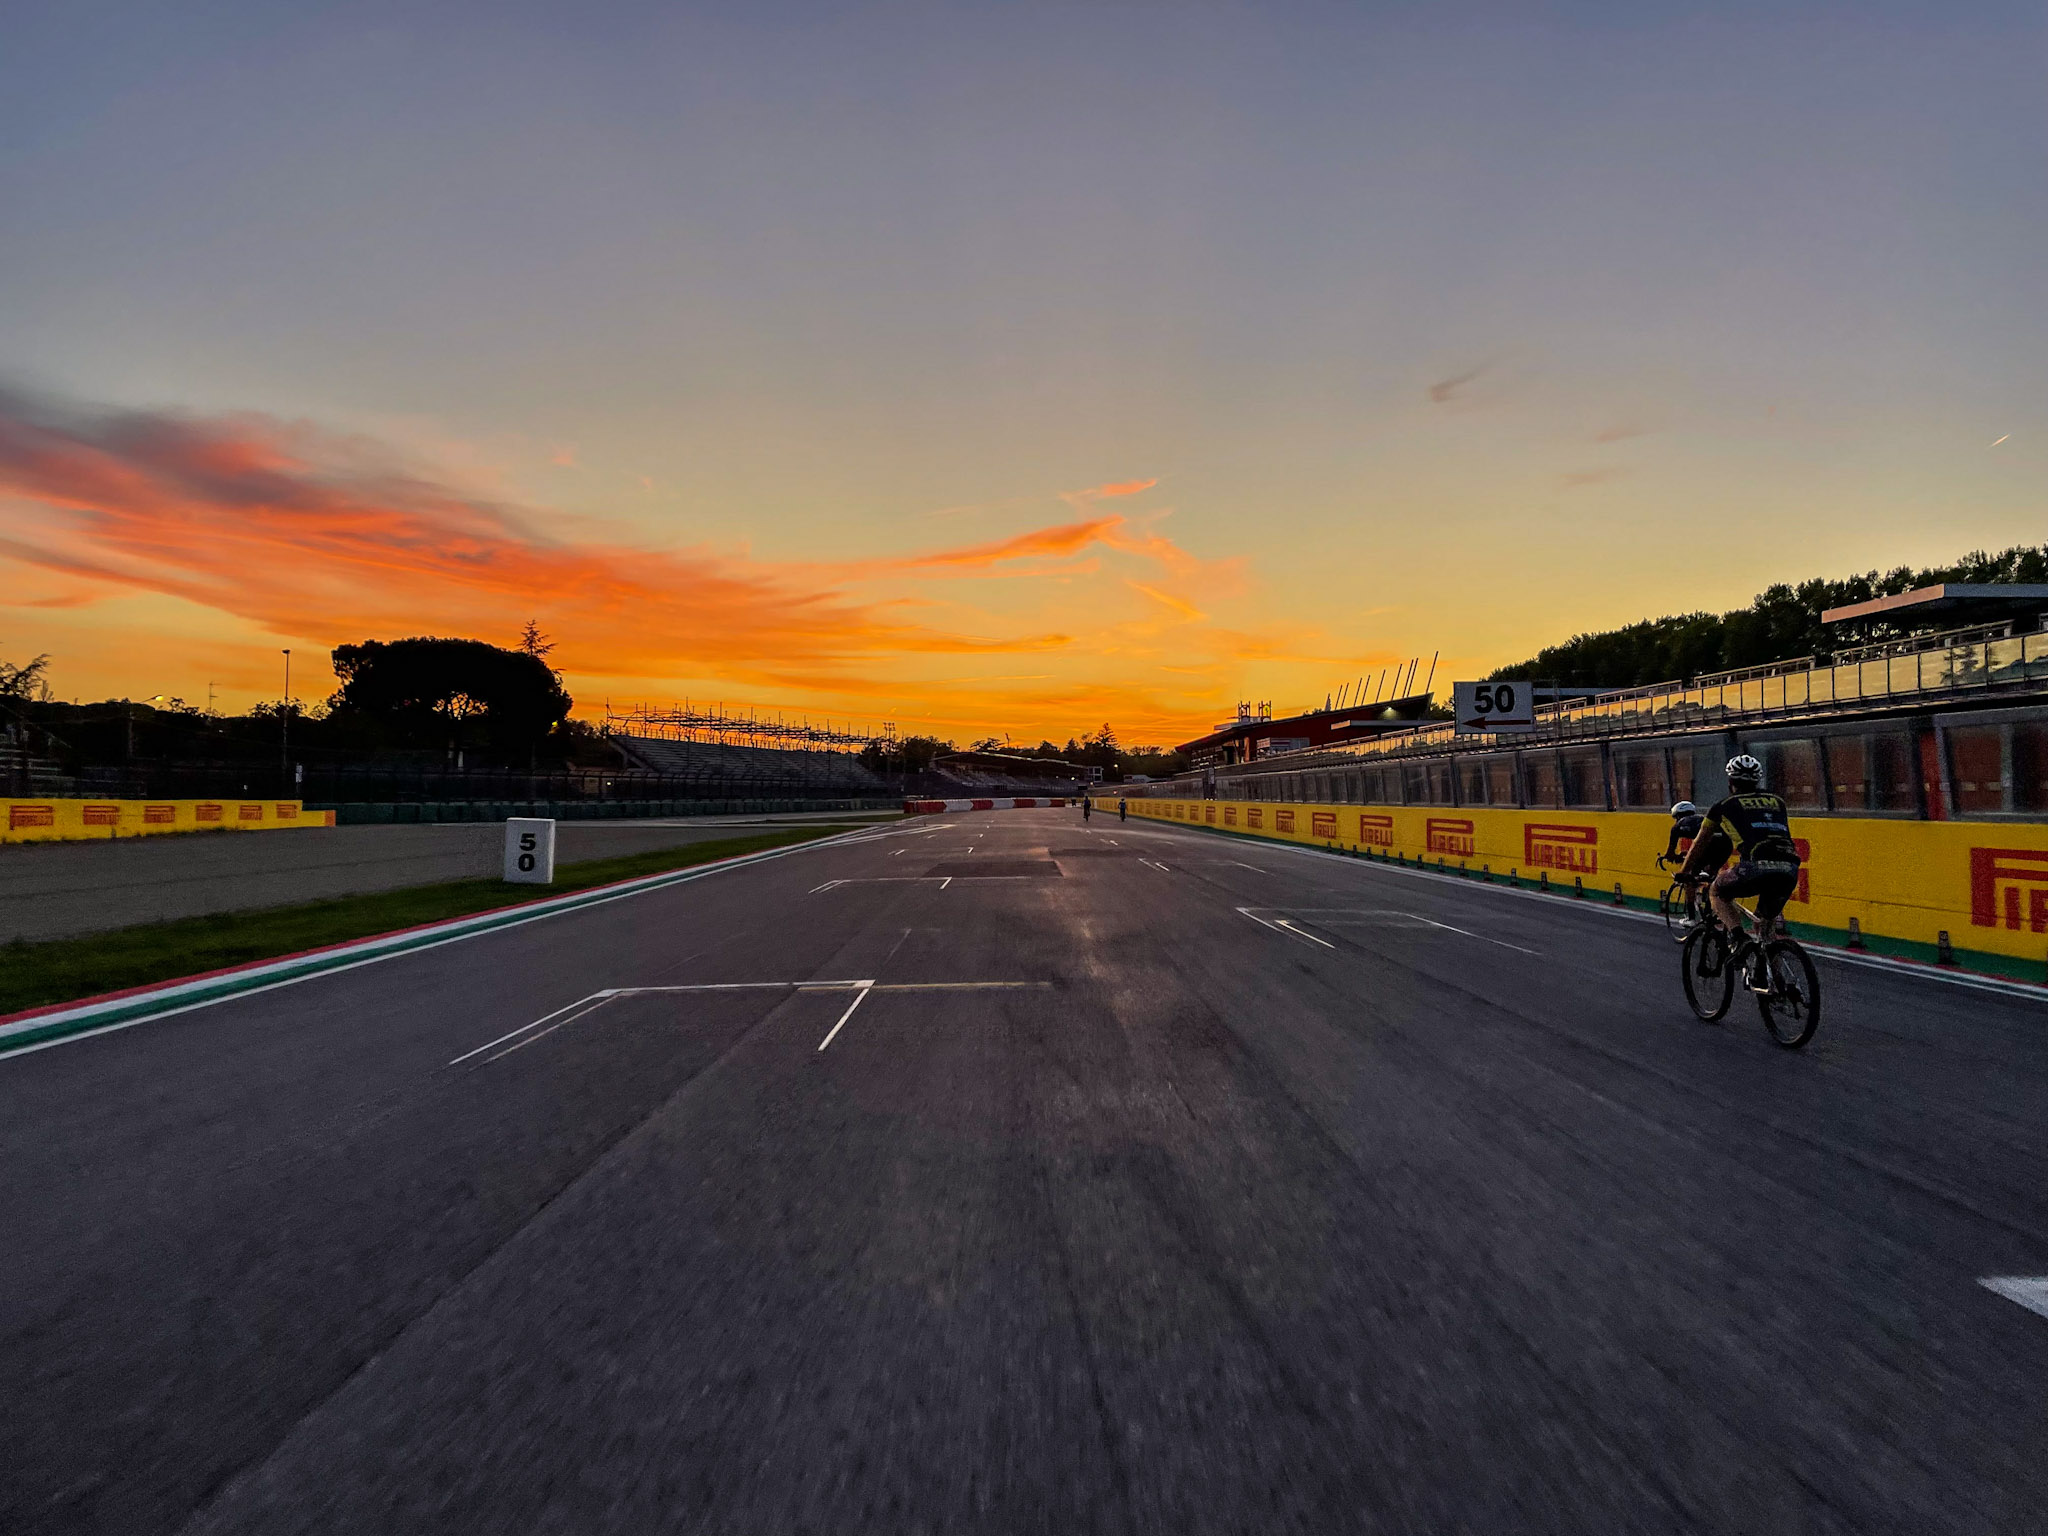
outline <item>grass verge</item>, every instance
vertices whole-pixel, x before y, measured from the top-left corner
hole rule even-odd
[[[12,943],[0,948],[0,1015],[258,961],[745,854],[791,845],[848,830],[847,826],[808,826],[617,857],[558,865],[553,885],[520,893],[496,879],[465,880],[144,925],[66,939]]]

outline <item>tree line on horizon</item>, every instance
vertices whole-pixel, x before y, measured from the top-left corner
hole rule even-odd
[[[1821,612],[1940,583],[2048,583],[2048,545],[2020,545],[1993,554],[1975,550],[1949,565],[1920,568],[1906,566],[1833,580],[1821,578],[1770,585],[1745,607],[1720,614],[1699,612],[1647,619],[1612,630],[1582,633],[1490,674],[1489,680],[1554,681],[1565,686],[1617,689],[1691,680],[1701,675],[1807,656],[1826,662],[1840,649],[1897,637],[1909,632],[1900,625],[1870,620],[1824,626]]]
[[[16,665],[0,659],[0,732],[35,727],[66,758],[209,757],[274,752],[281,726],[288,726],[295,753],[351,757],[384,753],[460,755],[472,766],[530,767],[539,759],[601,764],[610,753],[598,731],[569,715],[574,701],[547,658],[554,646],[530,620],[514,648],[469,638],[425,636],[337,645],[330,658],[341,687],[314,705],[261,702],[243,716],[214,715],[178,699],[108,699],[95,704],[65,703],[51,692],[47,654]],[[968,749],[1097,766],[1109,777],[1170,774],[1185,765],[1179,754],[1155,746],[1123,747],[1110,724],[1057,745],[1047,739],[1030,748],[990,736],[974,741]],[[961,750],[951,739],[915,735],[873,738],[858,754],[863,764],[883,774],[922,772],[937,757]]]

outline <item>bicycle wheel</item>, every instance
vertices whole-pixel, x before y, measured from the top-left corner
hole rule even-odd
[[[1734,985],[1734,967],[1730,965],[1726,940],[1716,925],[1702,925],[1686,936],[1681,953],[1682,978],[1687,1001],[1699,1019],[1716,1023],[1726,1014],[1732,1001]]]
[[[1819,977],[1811,959],[1799,944],[1787,938],[1771,941],[1764,949],[1763,962],[1768,965],[1769,992],[1756,994],[1764,1023],[1775,1042],[1786,1049],[1801,1049],[1812,1037],[1820,1022],[1821,1000]]]
[[[1660,904],[1662,915],[1673,940],[1681,944],[1696,925],[1691,906],[1689,887],[1674,881],[1664,892]]]

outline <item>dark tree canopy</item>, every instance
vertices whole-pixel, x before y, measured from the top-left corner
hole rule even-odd
[[[477,640],[423,637],[339,646],[332,653],[333,668],[343,685],[329,702],[336,719],[359,719],[377,726],[392,744],[413,747],[482,746],[498,752],[526,752],[540,745],[566,719],[573,701],[540,655],[505,649]]]
[[[1907,566],[1840,579],[1811,579],[1795,586],[1777,583],[1755,597],[1748,607],[1719,615],[1703,612],[1645,620],[1614,630],[1581,634],[1491,675],[1495,678],[1553,680],[1568,686],[1613,689],[1692,679],[1697,675],[1811,655],[1826,660],[1836,648],[1890,638],[1899,631],[1893,626],[1870,621],[1858,626],[1823,626],[1822,611],[1945,582],[1997,584],[2048,582],[2048,546],[2018,546],[1995,554],[1973,552],[1954,564],[1917,570]]]

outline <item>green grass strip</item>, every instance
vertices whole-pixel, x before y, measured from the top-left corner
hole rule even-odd
[[[520,889],[490,878],[418,886],[264,909],[201,916],[64,939],[12,943],[0,948],[0,1015],[184,977],[593,888],[599,886],[790,845],[851,830],[842,824],[808,826],[557,866],[553,885]]]

